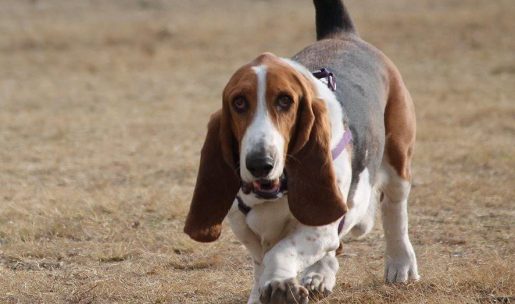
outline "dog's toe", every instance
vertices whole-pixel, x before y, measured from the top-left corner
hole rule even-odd
[[[322,274],[318,273],[312,273],[302,278],[302,284],[309,292],[311,298],[318,300],[327,296],[333,292],[329,289],[325,283],[325,278]]]
[[[416,262],[409,254],[407,257],[394,259],[387,259],[385,267],[385,281],[388,283],[405,283],[409,281],[415,281],[419,280],[420,276],[418,274]]]
[[[295,278],[291,278],[286,280],[274,280],[267,283],[264,287],[260,289],[260,299],[263,304],[288,304],[292,303],[307,304],[309,300],[309,293],[307,289],[298,283],[298,282]]]

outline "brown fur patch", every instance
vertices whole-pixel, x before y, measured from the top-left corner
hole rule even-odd
[[[290,209],[293,215],[302,223],[308,225],[325,225],[335,221],[346,213],[347,208],[336,182],[335,174],[330,153],[330,131],[328,117],[325,106],[321,100],[312,100],[310,106],[306,106],[306,111],[312,114],[314,123],[309,133],[309,138],[305,145],[301,147],[299,151],[291,155],[287,160],[286,169],[288,176],[288,200]],[[303,121],[301,119],[297,124],[301,124],[300,128],[302,128]]]
[[[223,94],[223,103],[222,107],[230,122],[230,126],[234,137],[239,145],[245,133],[245,131],[251,123],[257,107],[257,77],[255,73],[252,69],[252,62],[242,67],[235,72],[224,89]],[[233,101],[238,97],[243,97],[248,103],[248,110],[242,113],[238,113],[233,106]]]
[[[389,78],[390,82],[389,93],[384,115],[385,121],[385,130],[386,134],[385,151],[386,159],[390,165],[394,168],[399,176],[406,180],[411,180],[411,171],[410,169],[416,134],[416,124],[414,106],[410,95],[404,84],[400,73],[390,60],[386,58],[385,60],[389,70]]]
[[[208,126],[208,130],[204,144],[201,153],[201,159],[196,184],[190,209],[185,225],[184,230],[191,238],[201,242],[208,242],[216,240],[219,236],[221,232],[221,224],[228,212],[240,186],[239,178],[236,173],[232,159],[232,155],[227,155],[228,151],[231,151],[230,142],[230,133],[227,126],[228,122],[223,112],[219,111],[212,115]]]

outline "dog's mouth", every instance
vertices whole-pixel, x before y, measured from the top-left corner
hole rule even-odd
[[[259,180],[252,182],[252,185],[255,192],[268,193],[275,193],[279,191],[280,189],[280,181],[279,179],[271,180],[263,179],[265,180]]]
[[[271,180],[269,179],[262,179],[256,180],[250,183],[242,183],[242,189],[245,194],[250,194],[248,193],[253,192],[257,197],[265,199],[274,199],[280,197],[281,193],[285,192],[286,188],[286,179],[284,175],[279,178]]]

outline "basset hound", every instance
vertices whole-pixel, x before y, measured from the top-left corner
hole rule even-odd
[[[316,11],[317,41],[288,60],[266,52],[240,68],[232,75],[223,92],[223,107],[211,117],[201,156],[197,180],[184,231],[193,239],[202,242],[214,241],[220,236],[223,219],[227,217],[233,232],[248,250],[254,262],[254,283],[248,303],[307,303],[310,298],[327,296],[333,290],[339,265],[335,256],[343,236],[350,232],[359,238],[372,230],[377,206],[381,207],[385,242],[385,281],[402,282],[419,279],[416,257],[408,235],[407,201],[410,190],[411,166],[416,126],[414,108],[411,98],[396,67],[385,55],[359,37],[341,0],[314,0]]]

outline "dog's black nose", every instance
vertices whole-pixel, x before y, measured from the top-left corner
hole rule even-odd
[[[257,178],[262,178],[267,176],[273,168],[274,166],[274,162],[272,158],[267,156],[248,156],[246,159],[246,166],[253,176]]]

